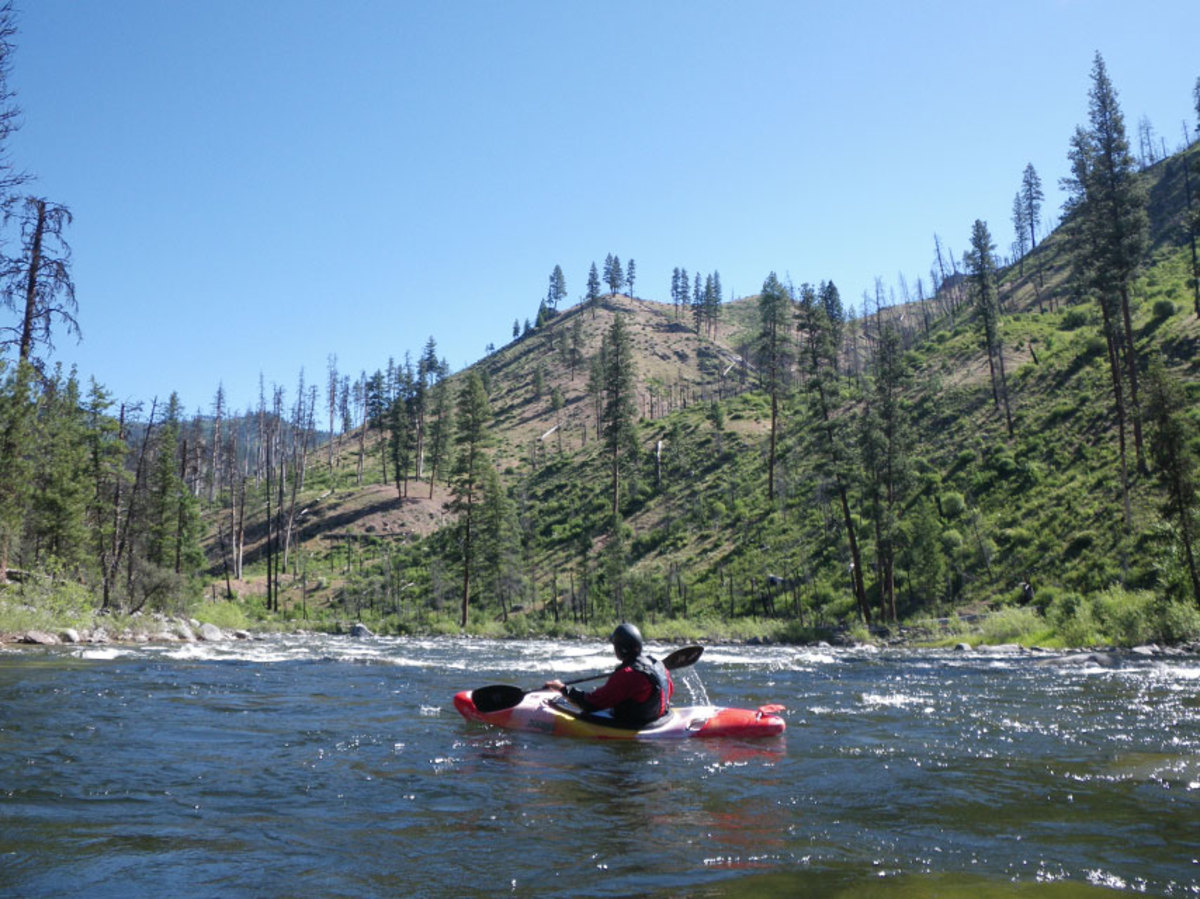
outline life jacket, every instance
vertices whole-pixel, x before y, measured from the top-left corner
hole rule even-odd
[[[669,708],[670,683],[668,673],[662,662],[649,656],[639,655],[636,659],[627,663],[630,668],[644,676],[650,681],[652,688],[650,696],[642,702],[630,699],[618,703],[613,709],[614,719],[624,724],[639,726],[650,723],[665,715]]]

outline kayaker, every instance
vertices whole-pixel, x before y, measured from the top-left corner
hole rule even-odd
[[[565,687],[561,680],[551,680],[545,684],[545,688],[559,691],[587,713],[611,708],[615,722],[632,727],[640,727],[657,720],[668,712],[673,691],[673,682],[669,672],[660,661],[644,653],[644,641],[637,627],[628,623],[622,623],[613,631],[610,640],[620,663],[602,686],[589,692]]]

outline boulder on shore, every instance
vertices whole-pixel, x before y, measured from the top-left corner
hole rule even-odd
[[[18,642],[31,645],[59,645],[61,642],[59,638],[53,634],[43,631],[35,630],[31,630],[24,633]]]
[[[208,642],[218,642],[227,639],[223,631],[218,627],[210,623],[204,623],[199,626],[198,631],[198,636],[201,641]]]
[[[178,636],[179,640],[186,643],[193,643],[197,642],[197,637],[190,625],[186,622],[181,620],[175,623],[175,632]]]

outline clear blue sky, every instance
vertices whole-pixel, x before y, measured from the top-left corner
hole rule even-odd
[[[1033,162],[1046,188],[1045,225],[1057,221],[1069,136],[1085,120],[1092,54],[1103,53],[1134,140],[1143,115],[1173,152],[1196,122],[1191,90],[1200,74],[1200,4],[1192,0],[1043,0],[924,2],[479,2],[375,0],[19,0],[17,46],[11,80],[24,121],[10,148],[14,161],[37,177],[30,191],[69,207],[82,343],[60,335],[59,356],[127,401],[179,393],[187,411],[208,411],[220,382],[237,410],[257,402],[259,376],[285,387],[292,403],[299,371],[322,385],[330,353],[351,376],[419,352],[430,335],[456,371],[511,339],[512,322],[534,317],[554,264],[562,264],[572,302],[584,292],[587,267],[610,253],[637,260],[637,295],[667,302],[672,268],[720,272],[726,293],[754,294],[770,270],[798,282],[832,279],[855,306],[877,278],[929,282],[935,232],[960,256],[976,217],[987,221],[1002,253],[1012,243],[1011,206],[1025,163]]]

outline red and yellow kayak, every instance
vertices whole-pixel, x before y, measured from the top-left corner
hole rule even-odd
[[[785,709],[781,705],[766,705],[754,710],[711,706],[675,707],[663,718],[641,729],[631,729],[605,722],[603,714],[584,714],[567,705],[558,692],[537,690],[527,693],[520,702],[511,707],[485,712],[476,708],[471,691],[460,691],[453,699],[455,707],[465,718],[503,728],[565,736],[615,740],[640,740],[727,737],[752,738],[775,736],[784,733],[786,722],[777,714]]]

